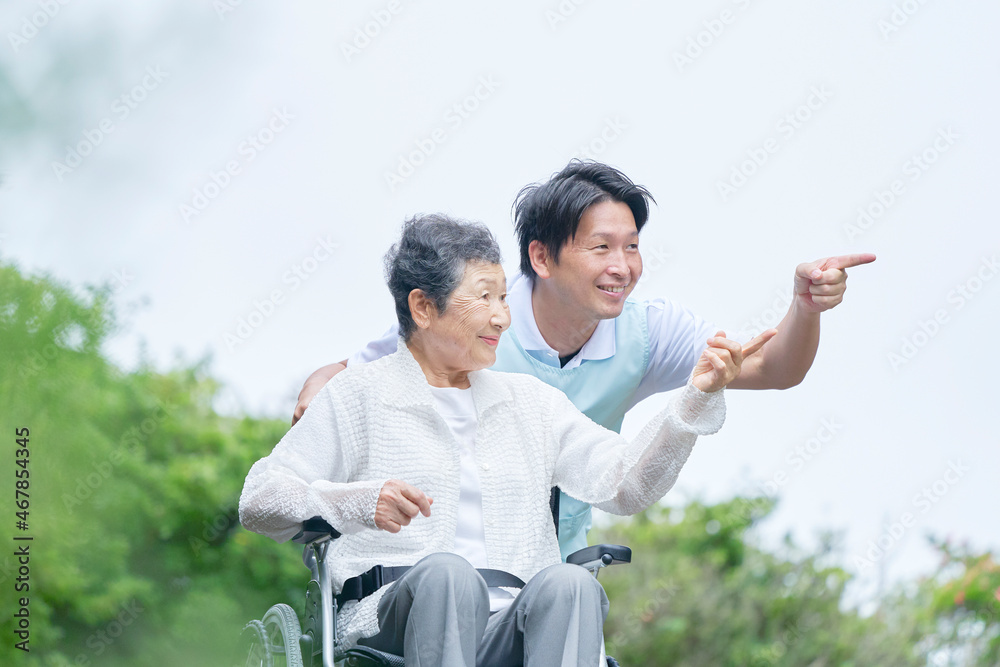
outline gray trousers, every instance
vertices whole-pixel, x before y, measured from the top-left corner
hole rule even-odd
[[[465,559],[451,553],[437,553],[424,558],[392,584],[380,601],[378,611],[380,633],[358,642],[363,645],[404,656],[407,667],[508,667],[522,665],[526,667],[594,667],[599,662],[603,625],[609,606],[604,590],[590,572],[578,566],[561,563],[544,569],[530,580],[507,609],[490,615],[488,589],[482,578]]]

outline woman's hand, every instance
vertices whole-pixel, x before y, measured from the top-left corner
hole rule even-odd
[[[757,351],[777,333],[777,329],[769,329],[756,337],[745,346],[725,337],[725,332],[719,331],[714,338],[708,339],[708,346],[697,363],[692,375],[692,384],[702,391],[710,393],[723,388],[739,376],[744,358]]]
[[[374,521],[377,528],[393,533],[397,533],[420,513],[429,518],[431,512],[430,507],[434,500],[417,488],[400,480],[389,480],[382,487],[377,504]]]

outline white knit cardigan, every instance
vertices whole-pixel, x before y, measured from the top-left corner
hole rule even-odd
[[[342,371],[318,393],[303,416],[266,457],[256,462],[247,475],[238,511],[243,526],[283,543],[292,537],[305,519],[319,514],[344,535],[332,543],[326,562],[336,594],[345,580],[379,565],[412,565],[431,553],[453,551],[459,503],[460,460],[458,446],[443,418],[436,412],[430,388],[420,367],[402,341],[396,354]],[[508,571],[526,582],[543,568],[561,561],[549,505],[550,488],[557,485],[570,496],[615,514],[635,514],[661,498],[673,485],[699,434],[715,433],[726,418],[723,392],[703,393],[689,383],[631,442],[587,419],[562,393],[532,376],[483,370],[468,374],[478,419],[474,450],[481,488],[488,567]],[[419,488],[434,499],[430,518],[419,515],[396,535],[375,528],[374,515],[380,489],[388,479],[400,479]],[[338,619],[340,639],[348,645],[378,632],[377,606],[385,587],[355,605],[348,604]]]

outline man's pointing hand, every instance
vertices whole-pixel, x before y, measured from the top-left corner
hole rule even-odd
[[[875,261],[876,255],[868,253],[859,253],[826,258],[798,265],[795,272],[794,287],[797,305],[811,312],[821,312],[833,308],[841,302],[846,290],[847,268],[869,263]]]

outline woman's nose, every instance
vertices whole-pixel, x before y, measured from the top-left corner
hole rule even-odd
[[[505,305],[501,303],[494,310],[491,319],[491,324],[502,331],[509,327],[511,319],[509,310]]]

